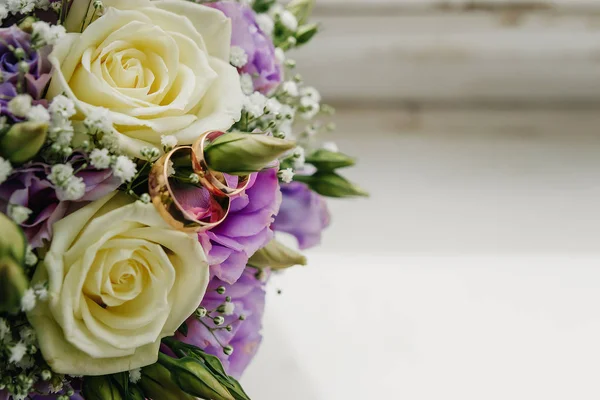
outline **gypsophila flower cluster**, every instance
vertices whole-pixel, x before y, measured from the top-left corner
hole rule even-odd
[[[32,43],[34,47],[39,48],[43,47],[47,45],[53,46],[66,35],[66,29],[61,25],[51,25],[46,22],[42,21],[37,21],[32,24],[33,33],[32,31]]]

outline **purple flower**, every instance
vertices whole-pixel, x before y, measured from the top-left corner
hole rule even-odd
[[[29,208],[32,212],[29,218],[21,224],[31,246],[37,248],[43,245],[44,240],[50,240],[52,236],[52,227],[53,223],[64,217],[69,209],[71,202],[67,201],[61,201],[52,183],[46,178],[50,171],[50,166],[42,163],[31,163],[14,171],[7,181],[0,185],[0,212],[7,213],[9,204],[22,206]],[[99,170],[91,168],[86,168],[77,173],[76,176],[83,178],[86,188],[86,194],[76,202],[87,202],[96,200],[116,190],[120,184],[120,180],[113,176],[111,169]],[[84,162],[83,156],[78,154],[69,159],[75,169]]]
[[[281,194],[277,174],[277,169],[271,169],[252,175],[248,188],[243,195],[232,199],[229,215],[223,223],[212,230],[199,234],[199,239],[207,253],[208,259],[211,266],[211,275],[216,276],[223,281],[233,283],[239,278],[247,264],[248,259],[259,249],[265,246],[272,239],[273,233],[270,226],[281,205]],[[206,189],[195,188],[178,191],[177,195],[180,202],[186,209],[191,210],[197,214],[204,214],[209,209]]]
[[[177,339],[196,346],[218,357],[222,362],[227,373],[236,378],[240,377],[256,353],[261,342],[262,317],[264,312],[265,299],[264,280],[257,279],[257,270],[247,267],[239,279],[235,284],[230,285],[215,278],[211,281],[201,305],[209,311],[210,315],[199,319],[192,315],[187,321],[188,331],[186,336],[178,332]],[[233,309],[229,315],[215,311],[221,306],[225,306],[225,296],[230,296]],[[224,324],[216,326],[211,317],[222,315],[225,320]],[[228,356],[224,353],[222,346],[233,346],[233,353]],[[225,287],[225,293],[221,295],[216,291],[219,286]],[[233,328],[230,332],[224,328],[229,325]]]
[[[241,73],[246,73],[253,77],[254,89],[264,94],[268,93],[281,83],[282,77],[281,66],[275,56],[275,49],[271,38],[260,29],[256,21],[256,14],[249,6],[234,2],[218,2],[206,4],[206,5],[221,11],[232,20],[232,38],[231,45],[240,47],[244,50],[248,57],[248,63],[238,70]]]
[[[23,78],[23,92],[27,93],[44,105],[46,101],[40,100],[44,91],[50,79],[50,74],[51,66],[47,58],[50,49],[46,47],[40,50],[34,50],[31,45],[30,40],[30,35],[15,26],[7,28],[0,28],[0,72],[4,81],[0,85],[0,115],[6,115],[14,119],[14,117],[7,112],[7,104],[9,100],[17,94],[17,87],[19,83],[19,61],[9,46],[23,50],[24,57],[23,61],[28,65],[28,71]]]
[[[272,227],[276,231],[285,232],[295,236],[301,249],[309,248],[319,244],[321,239],[321,233],[330,224],[330,216],[325,199],[316,193],[310,190],[308,186],[299,182],[281,185],[283,199],[279,214],[278,214]]]

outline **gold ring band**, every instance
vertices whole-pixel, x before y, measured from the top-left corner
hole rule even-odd
[[[178,230],[185,232],[201,232],[215,227],[224,221],[229,213],[230,204],[231,200],[229,196],[216,196],[211,190],[210,203],[210,216],[203,219],[199,219],[184,209],[177,199],[169,181],[170,160],[176,154],[184,151],[188,151],[193,163],[197,158],[193,147],[189,146],[182,146],[174,149],[164,155],[155,162],[149,174],[149,192],[153,204],[159,213],[169,225]],[[202,179],[206,180],[204,173],[199,173]]]
[[[208,131],[202,135],[193,145],[194,155],[192,163],[195,172],[199,175],[201,183],[212,193],[217,196],[226,196],[230,197],[235,196],[243,192],[248,186],[250,179],[250,175],[238,176],[238,182],[235,188],[228,186],[223,173],[210,169],[204,157],[204,151],[208,143],[225,134],[225,132],[219,131]]]

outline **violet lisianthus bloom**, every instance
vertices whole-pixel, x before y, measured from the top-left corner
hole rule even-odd
[[[14,117],[7,111],[7,103],[18,93],[17,88],[20,79],[19,64],[23,61],[28,66],[28,72],[23,75],[23,92],[31,95],[34,100],[40,100],[47,85],[50,79],[51,66],[47,58],[50,49],[48,47],[38,50],[34,49],[31,44],[31,35],[25,32],[14,25],[8,28],[0,28],[0,73],[2,77],[0,85],[0,116],[4,115],[14,120]],[[20,62],[14,52],[10,47],[23,50],[24,59]]]
[[[230,210],[227,219],[221,224],[211,230],[198,235],[207,255],[211,270],[211,276],[216,276],[221,280],[228,283],[233,283],[240,277],[250,257],[259,249],[267,245],[273,237],[273,233],[270,227],[281,204],[281,195],[277,173],[277,169],[273,168],[252,175],[245,193],[231,200]],[[207,191],[202,188],[193,187],[188,189],[178,190],[177,197],[183,207],[199,216],[206,214],[210,208]]]
[[[32,211],[29,218],[20,224],[32,248],[40,247],[52,238],[52,224],[66,215],[73,203],[80,203],[94,201],[114,191],[120,186],[121,180],[114,176],[111,169],[97,170],[91,167],[86,168],[78,172],[76,176],[82,178],[86,186],[84,196],[75,202],[63,201],[53,185],[47,178],[52,169],[49,165],[42,163],[32,163],[15,170],[7,180],[0,185],[0,211],[8,215],[9,204],[25,207]],[[84,157],[78,154],[71,157],[70,161],[75,168],[84,162]]]
[[[177,339],[200,348],[207,352],[216,356],[221,360],[227,373],[235,378],[239,378],[255,355],[262,340],[261,332],[265,301],[265,285],[268,275],[266,271],[260,273],[255,269],[248,266],[236,283],[232,285],[213,277],[201,305],[210,313],[200,318],[194,315],[186,321],[188,329],[186,337],[179,331],[176,335]],[[226,321],[219,326],[215,325],[213,318],[220,315]],[[234,352],[229,355],[225,354],[222,346],[231,346]],[[225,288],[225,292],[221,295],[216,290],[221,286]],[[231,298],[231,302],[226,302],[227,295]],[[226,330],[226,326],[231,326],[231,331]]]
[[[292,235],[297,239],[300,249],[305,249],[320,244],[322,231],[330,224],[330,216],[325,199],[321,196],[311,190],[305,183],[294,182],[287,184],[282,184],[281,189],[283,198],[281,207],[279,212],[272,227],[276,231],[285,232]]]
[[[208,3],[206,5],[221,11],[232,20],[232,34],[231,45],[236,46],[244,50],[248,58],[248,62],[242,67],[237,70],[242,74],[248,74],[253,77],[254,89],[266,95],[282,82],[282,68],[275,55],[275,48],[271,37],[261,30],[256,20],[256,14],[250,6],[235,2],[223,2]]]

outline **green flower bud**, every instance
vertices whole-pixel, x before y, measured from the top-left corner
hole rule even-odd
[[[297,46],[308,43],[316,34],[318,32],[319,28],[318,24],[311,24],[301,25],[298,29],[295,35],[296,41]]]
[[[171,400],[175,399],[182,400],[196,400],[196,398],[182,391],[171,379],[171,372],[159,363],[157,363],[142,369],[142,378],[139,383],[146,397],[155,400]]]
[[[25,18],[18,24],[19,28],[24,31],[30,34],[33,32],[33,23],[36,22],[36,18],[32,17],[33,16],[29,16]]]
[[[317,172],[315,175],[309,176],[295,175],[294,180],[306,183],[314,191],[322,195],[322,196],[339,198],[350,197],[357,197],[362,196],[367,197],[368,193],[359,187],[353,184],[346,179],[334,172]]]
[[[214,400],[236,400],[226,388],[206,367],[203,363],[196,359],[189,357],[178,359],[171,358],[161,353],[159,355],[159,362],[171,372],[171,378],[174,383],[185,392],[194,396]]]
[[[83,384],[83,397],[87,400],[123,400],[123,398],[116,383],[112,380],[110,376],[85,376]]]
[[[27,242],[20,228],[4,214],[0,213],[0,247],[0,312],[15,313],[19,312],[21,304],[21,298],[29,283],[24,271],[25,254],[26,250]]]
[[[316,2],[316,0],[292,0],[287,6],[287,10],[289,10],[297,19],[300,25],[304,24],[309,18],[311,15]]]
[[[332,171],[339,168],[349,167],[355,165],[355,159],[340,152],[334,152],[324,149],[319,149],[306,157],[306,163],[312,164],[320,171]]]
[[[47,123],[31,122],[24,122],[13,125],[9,130],[0,140],[0,155],[13,163],[19,164],[27,161],[35,157],[45,143],[48,127]]]
[[[224,354],[228,355],[228,356],[232,354],[234,352],[234,348],[232,346],[228,345],[224,347],[223,346],[223,350]]]
[[[5,257],[0,258],[0,313],[6,312],[9,313],[14,314],[18,313],[21,307],[21,299],[25,291],[28,287],[28,280],[21,265],[15,262],[14,258],[3,256]]]
[[[248,264],[254,267],[261,268],[270,268],[276,270],[288,268],[297,265],[306,265],[307,263],[306,257],[299,253],[287,247],[274,239],[266,245],[266,246],[259,250],[249,259]]]
[[[255,134],[232,132],[223,135],[214,140],[205,150],[205,156],[208,166],[214,170],[234,175],[243,175],[254,172],[260,171],[273,165],[274,161],[287,152],[295,148],[297,144],[293,141],[285,140],[261,134]]]

